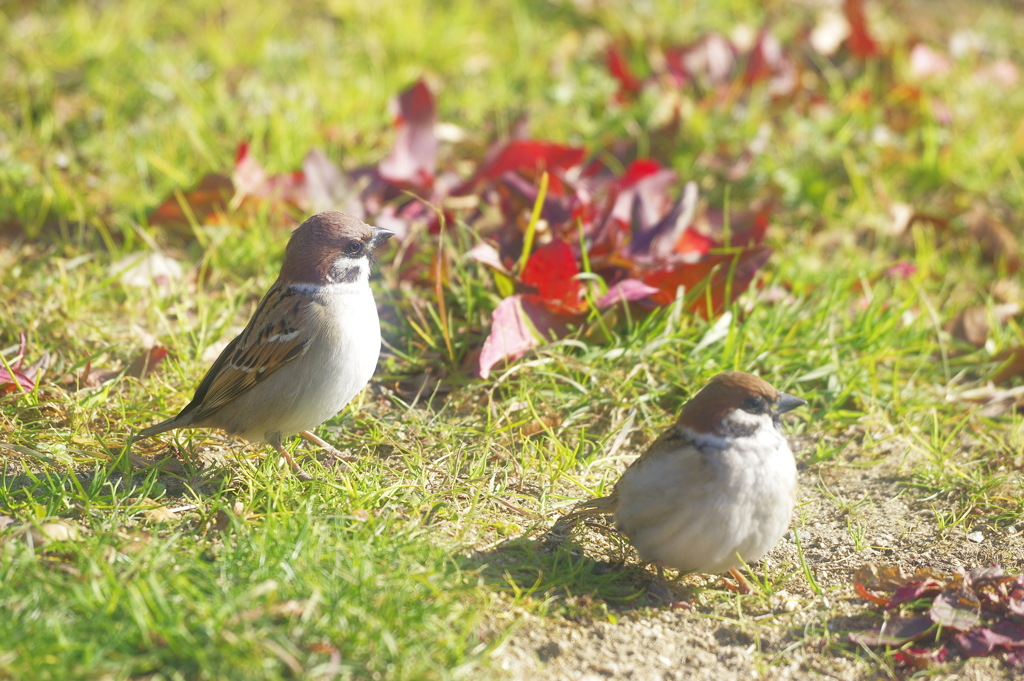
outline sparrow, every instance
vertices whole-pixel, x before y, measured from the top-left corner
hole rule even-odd
[[[663,565],[685,573],[732,573],[742,585],[743,580],[735,570],[764,556],[786,532],[796,502],[797,478],[794,456],[780,429],[779,415],[807,403],[803,399],[777,390],[753,374],[735,371],[717,374],[683,408],[677,421],[625,470],[610,495],[586,502],[560,520],[559,524],[590,515],[613,514],[616,528],[635,546],[642,561],[656,563],[660,577]]]
[[[368,225],[351,215],[330,211],[313,215],[294,230],[287,245],[280,273],[242,332],[227,345],[201,381],[190,403],[176,416],[138,432],[135,441],[178,428],[212,427],[254,442],[268,442],[296,472],[302,470],[282,445],[283,439],[297,433],[333,454],[336,450],[309,430],[334,416],[366,386],[375,369],[382,344],[376,304],[369,283],[374,250],[394,235],[392,231]]]

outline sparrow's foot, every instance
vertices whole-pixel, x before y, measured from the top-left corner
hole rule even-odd
[[[726,588],[734,593],[747,594],[752,593],[753,589],[749,581],[737,570],[733,569],[728,571],[735,581],[734,582],[727,579],[723,578],[723,583]]]
[[[310,431],[303,431],[298,434],[309,441],[318,446],[324,453],[326,457],[326,463],[333,464],[340,462],[351,462],[355,461],[359,458],[336,448],[332,445]]]
[[[677,600],[674,596],[670,587],[662,576],[651,581],[647,587],[647,593],[665,605],[673,606]]]
[[[663,566],[658,562],[653,563],[657,571],[657,576],[648,583],[647,592],[652,596],[670,608],[688,610],[692,608],[692,599],[693,597],[688,588],[684,589],[685,595],[683,599],[677,598],[673,590],[669,579],[665,577]],[[674,583],[678,586],[679,582],[677,578]]]

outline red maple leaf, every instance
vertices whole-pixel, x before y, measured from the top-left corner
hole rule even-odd
[[[391,106],[398,132],[397,138],[388,156],[379,163],[379,171],[382,178],[394,184],[426,188],[433,184],[438,146],[438,141],[435,134],[436,112],[435,98],[424,80],[420,80],[392,101]]]
[[[557,239],[537,249],[531,256],[524,267],[521,277],[523,283],[536,288],[541,300],[550,311],[566,314],[577,314],[586,310],[586,303],[582,299],[582,284],[576,277],[580,270],[570,246],[564,242]]]
[[[850,27],[850,34],[847,40],[847,44],[852,54],[857,57],[863,59],[875,56],[879,53],[878,45],[871,36],[867,24],[862,0],[844,0],[843,11]]]

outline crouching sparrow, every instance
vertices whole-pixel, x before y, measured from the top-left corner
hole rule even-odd
[[[589,515],[613,514],[616,528],[631,540],[643,561],[677,569],[683,572],[722,573],[762,558],[786,532],[795,503],[797,485],[795,459],[780,429],[779,415],[806,403],[803,399],[778,391],[762,379],[744,372],[725,372],[714,377],[683,408],[678,420],[626,469],[609,496],[591,500],[565,517],[561,522]]]
[[[135,439],[149,437],[175,428],[214,427],[251,441],[268,442],[297,472],[300,468],[282,446],[283,439],[297,433],[332,452],[333,448],[309,430],[337,414],[370,381],[382,346],[376,305],[369,283],[374,250],[394,235],[390,230],[370,226],[356,218],[333,210],[311,216],[290,236],[279,277],[265,295],[243,331],[223,351],[197,387],[193,399],[177,416],[140,431]]]

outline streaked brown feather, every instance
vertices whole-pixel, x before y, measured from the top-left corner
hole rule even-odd
[[[614,514],[617,506],[618,500],[613,491],[613,495],[592,499],[578,504],[574,510],[559,519],[556,524],[561,525],[578,521],[580,518],[597,515],[607,515]]]

